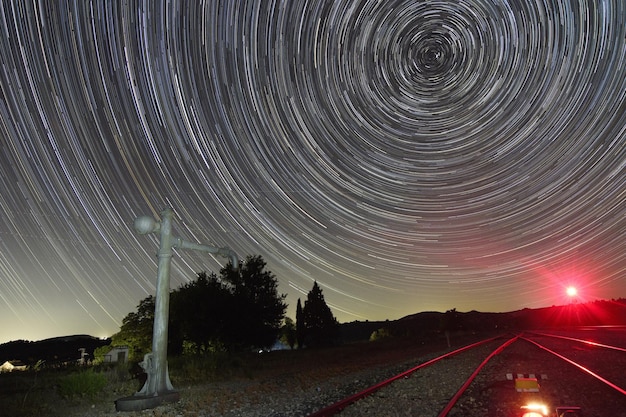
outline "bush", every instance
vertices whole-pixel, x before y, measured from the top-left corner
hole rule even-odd
[[[59,383],[59,392],[62,396],[71,398],[88,396],[89,397],[95,397],[107,384],[107,379],[105,375],[101,373],[97,373],[90,369],[91,370],[81,371],[62,377]]]
[[[392,334],[390,330],[386,328],[380,328],[380,329],[373,331],[369,338],[370,342],[379,341],[384,339],[388,339],[392,337]]]

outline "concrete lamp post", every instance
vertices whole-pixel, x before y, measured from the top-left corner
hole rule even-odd
[[[175,391],[170,381],[167,363],[168,320],[169,314],[170,282],[170,268],[173,248],[198,250],[230,258],[233,269],[237,269],[239,265],[238,258],[235,252],[225,246],[221,248],[191,243],[172,236],[172,223],[173,211],[170,207],[161,211],[161,221],[157,222],[153,218],[146,216],[138,217],[134,223],[135,229],[139,234],[160,233],[160,245],[158,255],[158,265],[152,348],[152,352],[145,355],[144,360],[140,364],[147,374],[147,379],[142,389],[131,396],[118,399],[115,403],[117,411],[136,411],[155,407],[165,402],[175,402],[179,400],[179,393]]]

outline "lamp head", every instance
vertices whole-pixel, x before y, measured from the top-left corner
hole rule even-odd
[[[140,234],[146,234],[160,231],[160,222],[156,222],[152,217],[146,216],[140,216],[135,219],[134,223],[134,227],[136,231]]]

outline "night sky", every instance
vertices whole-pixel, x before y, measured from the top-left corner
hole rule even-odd
[[[241,257],[261,255],[287,297],[289,317],[316,280],[338,321],[395,319],[421,311],[507,311],[626,296],[626,3],[622,0],[510,0],[258,1],[50,1],[40,2],[0,1],[0,342],[84,333],[100,337],[112,335],[143,298],[155,293],[158,235],[138,235],[132,223],[141,214],[157,218],[166,206],[175,210],[174,234],[193,243],[231,247]],[[171,288],[195,279],[198,271],[218,272],[227,259],[188,250],[176,250],[172,263]],[[577,300],[566,299],[565,286],[578,286]]]

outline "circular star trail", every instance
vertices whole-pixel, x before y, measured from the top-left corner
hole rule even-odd
[[[501,311],[563,303],[563,289],[574,284],[590,297],[609,299],[626,295],[626,9],[622,1],[528,0],[320,1],[294,2],[232,0],[183,2],[0,2],[0,208],[0,319],[6,339],[49,337],[69,333],[109,335],[117,331],[123,317],[155,289],[157,236],[139,236],[131,225],[140,214],[158,217],[165,206],[175,209],[174,233],[189,241],[232,248],[242,257],[259,254],[267,261],[292,309],[317,280],[339,321],[395,319],[418,311],[447,309]],[[172,287],[194,279],[197,271],[218,271],[225,260],[179,249],[173,260]]]

